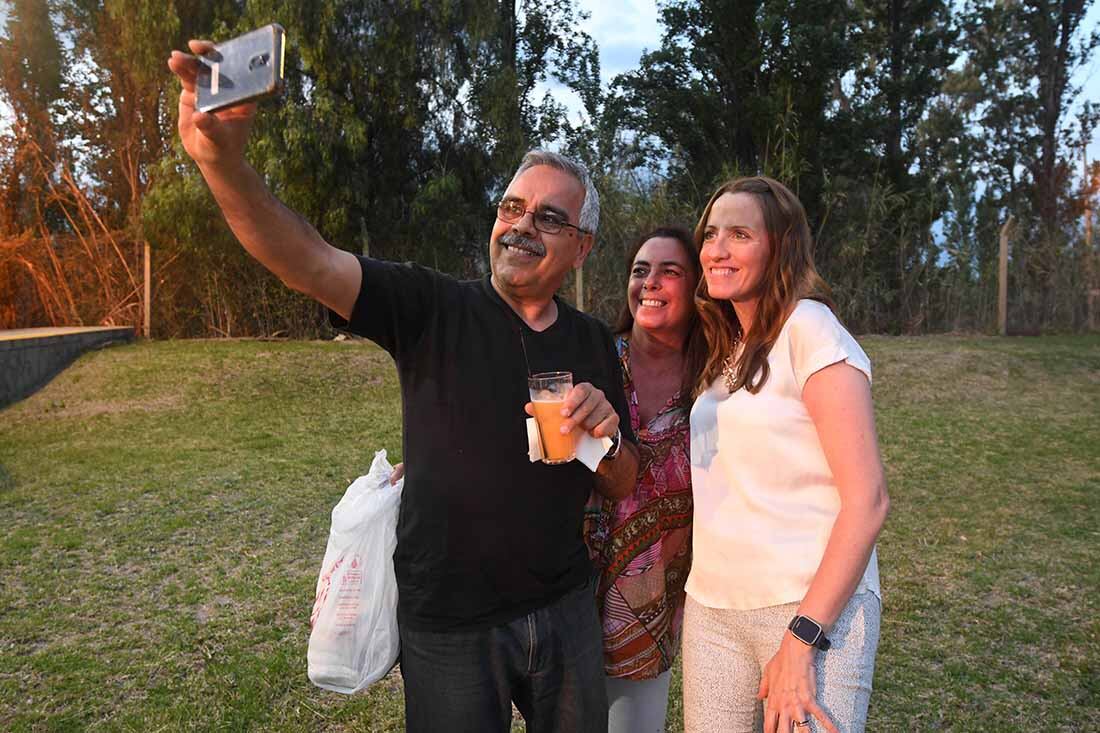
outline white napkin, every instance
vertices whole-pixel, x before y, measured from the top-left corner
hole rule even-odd
[[[612,446],[612,438],[606,437],[596,439],[586,432],[582,432],[576,441],[575,458],[595,473],[600,462]],[[536,462],[542,460],[543,456],[537,421],[533,417],[529,417],[526,421],[530,462]]]

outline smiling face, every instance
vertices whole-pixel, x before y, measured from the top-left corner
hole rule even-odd
[[[740,305],[754,309],[760,297],[761,285],[768,262],[770,250],[763,212],[753,194],[739,193],[724,193],[714,202],[706,222],[700,256],[709,295],[712,299],[732,301],[736,309]]]
[[[561,284],[568,272],[582,263],[592,245],[593,237],[567,225],[554,235],[538,231],[534,224],[534,213],[546,211],[557,213],[568,223],[577,225],[585,194],[583,185],[569,173],[546,165],[536,165],[524,171],[510,184],[501,200],[518,202],[527,211],[517,221],[510,223],[497,218],[490,239],[490,260],[494,284],[506,297],[525,300],[549,300]]]
[[[639,249],[633,261],[627,287],[627,297],[628,307],[636,325],[648,331],[669,330],[686,330],[693,314],[693,293],[696,283],[687,254],[679,241],[670,237],[655,237],[646,241]]]

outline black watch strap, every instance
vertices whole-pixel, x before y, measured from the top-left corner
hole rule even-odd
[[[797,615],[789,623],[788,628],[794,637],[806,645],[815,647],[822,651],[826,651],[831,647],[831,643],[824,633],[822,626],[817,622],[807,616]]]

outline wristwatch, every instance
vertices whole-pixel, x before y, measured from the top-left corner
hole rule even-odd
[[[612,444],[602,460],[613,460],[617,458],[620,452],[622,440],[621,433],[621,429],[617,428],[616,432],[612,438]]]
[[[831,647],[831,643],[824,633],[822,626],[817,622],[807,616],[797,615],[789,623],[788,628],[794,637],[806,645],[815,647],[825,652]]]

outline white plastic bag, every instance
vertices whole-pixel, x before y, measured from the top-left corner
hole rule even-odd
[[[389,480],[392,470],[384,449],[376,453],[368,474],[355,480],[332,511],[331,530],[317,585],[316,598],[311,617],[312,628],[307,653],[309,679],[319,687],[346,694],[359,691],[386,675],[396,662],[400,647],[396,615],[397,591],[393,560],[396,543],[396,528],[403,478],[391,487]]]

